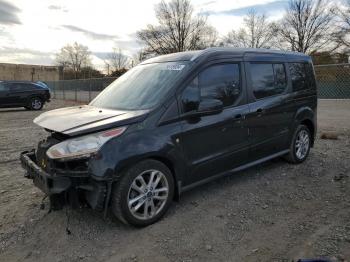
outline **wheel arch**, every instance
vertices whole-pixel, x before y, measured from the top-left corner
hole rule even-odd
[[[154,160],[160,162],[166,166],[170,171],[173,177],[174,181],[174,187],[175,185],[174,192],[174,200],[178,201],[180,196],[181,188],[181,179],[180,177],[181,171],[176,168],[175,162],[166,157],[154,154],[155,155],[146,155],[142,157],[136,159],[130,163],[121,167],[117,169],[116,173],[121,173],[125,170],[129,168],[136,163],[147,160]]]
[[[311,138],[311,146],[315,145],[314,144],[315,138],[315,127],[313,122],[309,119],[305,119],[301,121],[300,124],[304,125],[310,130]]]
[[[161,156],[152,156],[145,159],[152,159],[158,161],[162,163],[169,168],[174,179],[174,186],[175,186],[174,190],[175,194],[174,195],[174,199],[178,201],[180,196],[180,190],[178,182],[179,182],[178,175],[178,170],[177,172],[173,162],[169,159],[165,157]]]
[[[39,98],[41,99],[43,104],[45,103],[45,99],[44,99],[43,95],[39,94],[30,94],[27,98],[26,100],[28,101],[25,103],[29,104],[33,98]]]
[[[294,130],[301,124],[306,126],[310,131],[311,137],[311,147],[312,145],[313,147],[316,136],[316,122],[315,124],[316,118],[316,113],[309,107],[301,107],[297,112],[295,118]]]

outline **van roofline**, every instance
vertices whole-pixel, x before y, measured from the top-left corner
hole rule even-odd
[[[140,64],[145,64],[166,62],[189,61],[195,61],[200,58],[204,56],[209,56],[216,53],[224,53],[228,55],[242,56],[243,57],[248,54],[257,54],[276,55],[280,55],[290,57],[310,59],[308,55],[298,52],[271,49],[257,48],[243,48],[221,47],[214,47],[208,48],[203,50],[189,51],[175,53],[163,55],[158,56],[144,61]]]

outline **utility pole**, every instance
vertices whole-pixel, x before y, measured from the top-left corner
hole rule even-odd
[[[35,69],[36,68],[32,68],[31,75],[31,81],[33,82],[34,81]]]

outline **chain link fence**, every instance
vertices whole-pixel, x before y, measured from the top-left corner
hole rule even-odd
[[[69,100],[81,102],[89,102],[95,98],[101,91],[115,80],[118,78],[111,77],[109,78],[100,78],[90,79],[72,80],[50,81],[46,82],[50,89],[53,97],[55,99]]]
[[[334,65],[319,65],[315,66],[316,79],[318,84],[318,97],[324,99],[350,99],[350,64],[336,64]],[[52,92],[53,98],[57,99],[70,100],[82,102],[89,102],[97,96],[100,92],[117,78],[97,78],[95,79],[71,80],[52,81],[47,83]]]
[[[336,64],[332,65],[321,65],[315,66],[315,70],[316,78],[318,85],[318,97],[326,99],[350,99],[350,64]]]

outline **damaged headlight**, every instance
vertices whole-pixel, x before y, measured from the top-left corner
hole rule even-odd
[[[112,138],[119,136],[125,131],[127,127],[121,127],[109,130],[97,133],[79,137],[66,140],[62,142],[55,145],[48,149],[47,153],[46,153],[49,158],[54,159],[61,159],[68,158],[81,157],[88,156],[98,151],[102,145]]]

